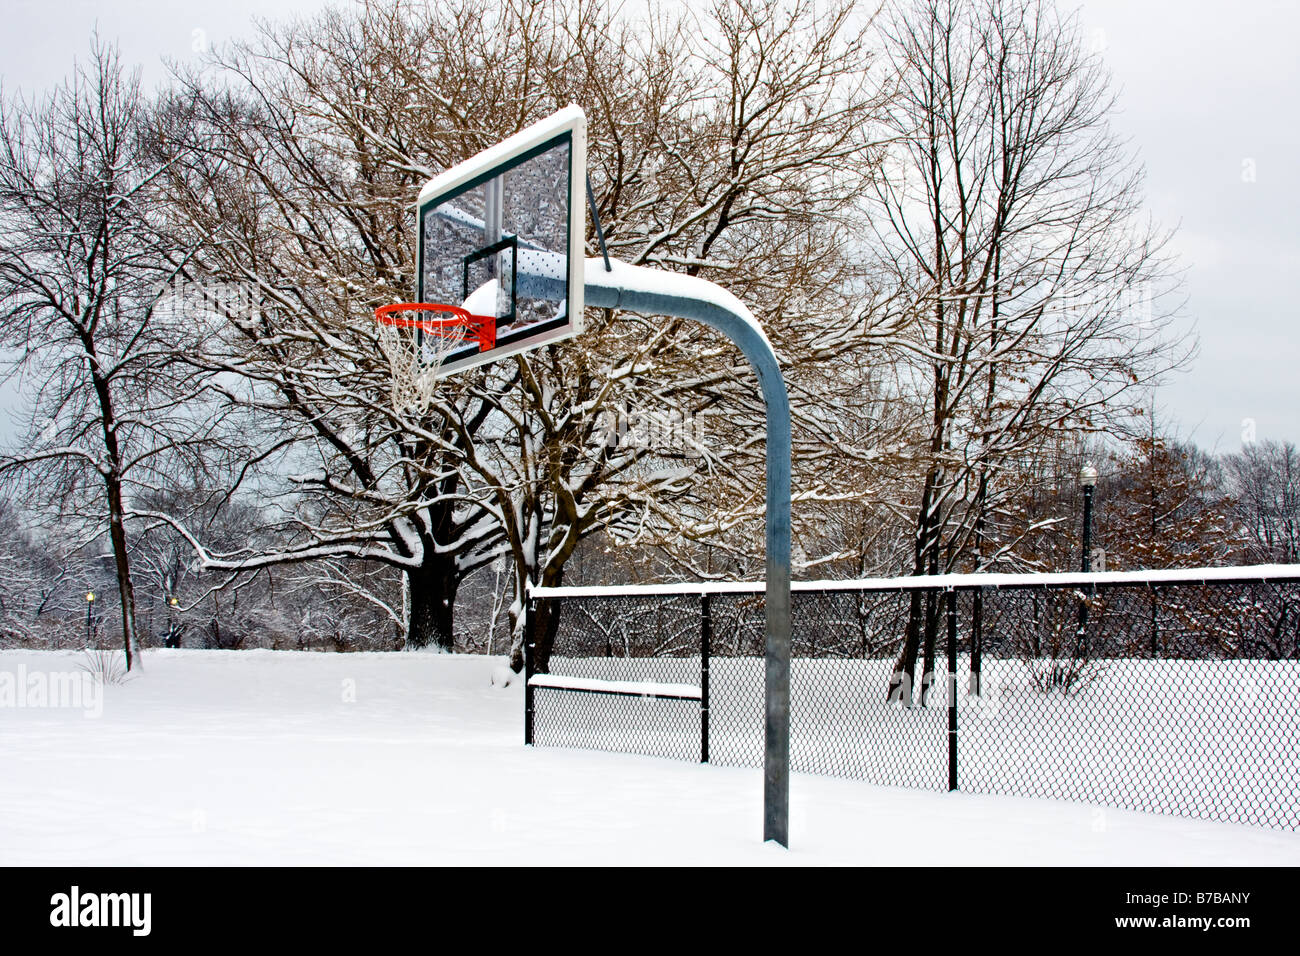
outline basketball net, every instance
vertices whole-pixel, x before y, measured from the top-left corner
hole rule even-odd
[[[438,390],[438,371],[446,357],[461,347],[466,339],[468,328],[465,324],[432,324],[427,328],[420,322],[392,323],[380,321],[378,325],[378,344],[389,366],[391,403],[395,411],[419,417],[428,411]]]

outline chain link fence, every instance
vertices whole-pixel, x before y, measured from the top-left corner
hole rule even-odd
[[[791,769],[854,778],[881,785],[1052,798],[1295,830],[1300,820],[1300,567],[1265,576],[1254,569],[1140,576],[1136,574],[955,576],[907,581],[796,583],[792,596]],[[536,745],[593,748],[743,766],[762,766],[764,614],[761,584],[612,589],[558,588],[534,592],[560,613],[551,648],[529,647],[525,738]]]

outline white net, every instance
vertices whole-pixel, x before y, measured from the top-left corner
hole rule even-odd
[[[445,358],[464,344],[469,331],[465,324],[439,324],[437,320],[449,317],[439,313],[429,311],[405,313],[378,321],[378,344],[389,366],[390,374],[390,395],[393,409],[399,413],[420,416],[429,410],[438,391],[439,369]],[[423,330],[419,325],[422,319],[431,320]]]

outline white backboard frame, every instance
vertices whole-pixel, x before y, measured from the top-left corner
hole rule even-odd
[[[545,252],[520,252],[515,275],[528,278],[529,258],[535,269],[548,274],[558,270],[567,276],[566,322],[530,333],[526,326],[518,330],[499,330],[497,347],[482,351],[457,351],[441,363],[437,374],[441,377],[576,336],[583,331],[585,234],[586,230],[586,119],[581,108],[573,104],[431,179],[420,191],[417,201],[417,297],[424,302],[425,252],[425,213],[502,172],[521,164],[526,158],[568,139],[570,166],[569,173],[567,269],[558,254]]]

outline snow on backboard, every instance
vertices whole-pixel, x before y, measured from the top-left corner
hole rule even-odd
[[[581,332],[583,312],[583,249],[585,237],[585,116],[578,106],[570,106],[439,175],[424,186],[418,197],[418,302],[457,305],[476,315],[494,315],[497,326],[495,347],[481,351],[472,344],[443,358],[438,373],[447,374],[573,336]]]

